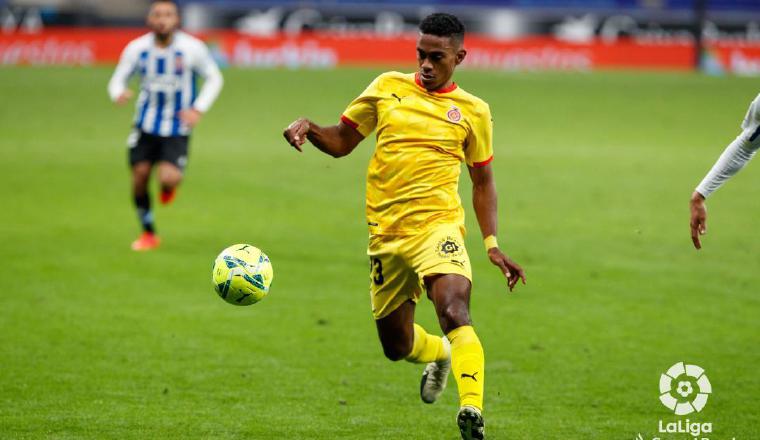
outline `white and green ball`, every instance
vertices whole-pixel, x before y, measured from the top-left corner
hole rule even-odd
[[[224,249],[217,257],[213,264],[212,280],[216,291],[220,297],[230,304],[242,306],[255,304],[267,295],[273,278],[273,270],[270,260],[260,249],[248,244],[237,244]]]

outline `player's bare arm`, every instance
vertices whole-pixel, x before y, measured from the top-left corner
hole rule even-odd
[[[700,236],[706,234],[707,230],[707,212],[705,202],[705,197],[697,191],[694,191],[690,200],[690,222],[691,236],[695,249],[701,249],[701,243]]]
[[[473,204],[476,215],[483,237],[496,236],[498,220],[497,203],[497,194],[494,181],[492,166],[490,164],[480,167],[468,167],[473,186]],[[508,281],[509,290],[512,291],[518,282],[526,283],[525,273],[521,266],[503,253],[498,246],[491,247],[487,250],[490,261],[501,269]]]
[[[342,122],[335,126],[322,127],[305,118],[299,118],[288,126],[285,130],[283,134],[288,143],[300,152],[302,151],[302,145],[308,140],[321,151],[333,157],[337,158],[345,156],[351,153],[364,138],[356,129]]]

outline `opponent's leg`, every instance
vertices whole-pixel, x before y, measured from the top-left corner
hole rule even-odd
[[[176,190],[182,180],[183,174],[182,170],[178,166],[173,163],[165,161],[161,161],[158,165],[158,178],[161,189],[160,198],[161,203],[166,205],[172,202],[176,195]]]
[[[465,276],[454,274],[431,275],[425,279],[428,295],[435,305],[440,325],[451,345],[452,367],[459,391],[461,408],[457,419],[463,439],[484,439],[484,424],[481,412],[483,407],[484,355],[482,346],[471,324],[469,306],[471,283]]]
[[[155,235],[155,230],[153,220],[153,215],[151,210],[150,197],[148,193],[148,186],[152,165],[150,161],[142,161],[135,163],[132,167],[132,189],[134,201],[140,223],[143,229],[143,233],[137,240],[132,243],[132,250],[148,250],[157,247],[159,243],[158,239]]]

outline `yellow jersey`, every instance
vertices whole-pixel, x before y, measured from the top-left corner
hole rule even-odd
[[[347,108],[340,119],[366,137],[376,130],[377,146],[368,168],[366,211],[370,233],[374,235],[415,235],[443,222],[464,225],[464,212],[458,192],[458,185],[462,161],[471,167],[486,166],[493,158],[491,113],[487,103],[453,84],[448,88],[430,92],[422,86],[417,75],[389,72],[379,76]]]

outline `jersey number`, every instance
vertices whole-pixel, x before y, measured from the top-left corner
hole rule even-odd
[[[384,282],[384,278],[382,270],[382,262],[378,258],[370,259],[371,272],[371,276],[373,281],[376,285],[382,285]]]

